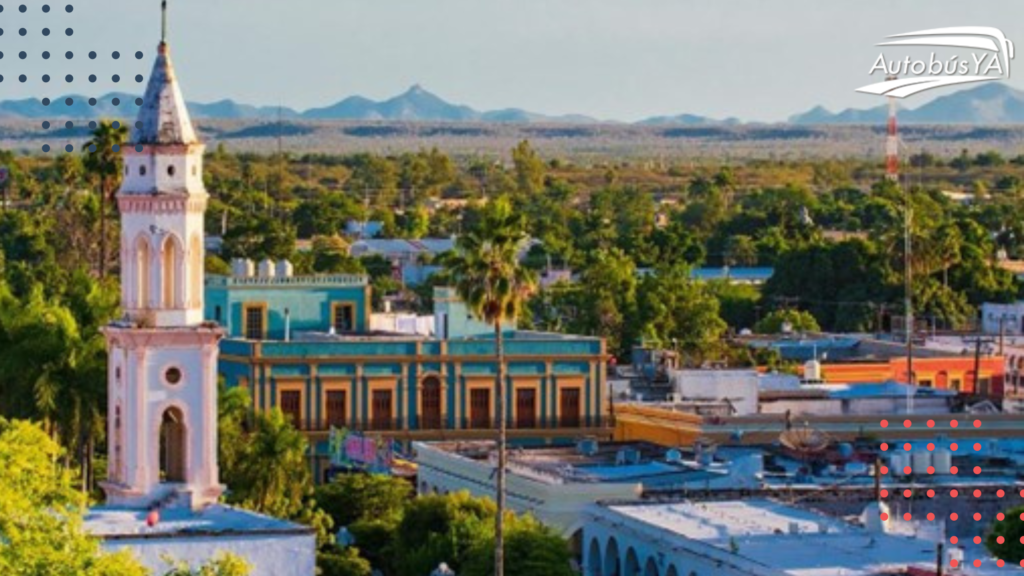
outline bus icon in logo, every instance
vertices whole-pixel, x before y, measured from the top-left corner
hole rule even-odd
[[[893,35],[877,45],[885,47],[904,47],[923,46],[966,50],[970,53],[953,54],[945,58],[938,58],[932,51],[927,59],[904,57],[890,57],[883,53],[879,55],[869,71],[869,76],[881,71],[887,80],[857,88],[858,92],[898,98],[903,98],[929,89],[960,84],[1008,79],[1010,75],[1010,64],[1014,56],[1014,45],[998,28],[974,26],[931,29]]]

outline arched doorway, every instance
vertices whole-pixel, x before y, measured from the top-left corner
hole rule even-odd
[[[941,371],[936,375],[935,388],[943,390],[947,389],[949,384],[948,379],[948,373],[945,371]]]
[[[670,565],[666,573],[666,576],[678,576],[678,572],[675,566],[676,565]]]
[[[423,380],[421,388],[421,395],[420,428],[428,430],[437,430],[442,428],[442,390],[441,383],[438,377],[434,376],[429,376]]]
[[[160,477],[162,482],[185,482],[186,442],[186,431],[183,413],[176,407],[170,407],[164,411],[161,422],[159,439],[160,443],[159,450]]]
[[[589,576],[602,576],[601,555],[600,545],[597,539],[595,538],[591,540],[588,553],[586,565],[586,574]]]
[[[640,565],[636,551],[632,547],[627,550],[624,569],[623,576],[639,576],[640,572]]]
[[[606,546],[604,562],[604,569],[603,576],[621,576],[620,568],[621,564],[617,540],[611,536]]]
[[[658,568],[653,556],[646,561],[644,572],[644,576],[659,576]]]

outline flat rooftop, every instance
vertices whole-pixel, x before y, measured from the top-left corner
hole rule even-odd
[[[99,506],[91,508],[85,515],[84,524],[86,530],[93,535],[106,540],[121,539],[159,539],[166,538],[239,535],[244,536],[267,534],[299,534],[312,533],[312,528],[233,507],[216,504],[197,512],[184,508],[169,508],[160,511],[160,520],[153,528],[146,525],[148,510],[110,506]]]
[[[560,483],[628,483],[673,480],[689,483],[723,476],[728,470],[727,464],[720,461],[700,466],[692,459],[693,452],[678,450],[679,460],[667,459],[669,449],[652,443],[642,442],[598,442],[594,451],[583,451],[577,446],[512,447],[508,451],[509,467],[512,472],[539,480]],[[424,445],[475,461],[488,462],[495,456],[494,443],[485,441],[465,442],[432,442]]]
[[[670,533],[671,541],[679,545],[688,540],[695,547],[710,546],[722,552],[733,553],[765,568],[765,574],[774,569],[793,576],[869,576],[913,565],[925,566],[934,563],[935,543],[900,535],[871,533],[862,528],[821,514],[763,499],[710,502],[684,502],[667,504],[615,505],[606,506],[612,512]]]

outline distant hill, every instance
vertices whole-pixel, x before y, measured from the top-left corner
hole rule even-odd
[[[340,120],[421,122],[548,123],[581,124],[613,123],[578,114],[548,115],[515,108],[485,111],[449,102],[415,84],[403,93],[382,101],[376,101],[360,96],[350,96],[331,105],[300,112],[288,107],[248,105],[227,99],[211,103],[188,103],[190,111],[195,118],[208,119],[275,121],[279,118],[290,121]],[[991,82],[940,97],[915,109],[900,109],[900,124],[962,124],[995,125],[1024,124],[1024,93],[1000,83]],[[114,118],[133,119],[139,110],[134,103],[136,96],[123,93],[111,93],[97,99],[96,105],[89,105],[87,97],[79,95],[60,96],[47,106],[35,99],[9,100],[0,101],[0,119]],[[833,113],[820,105],[789,118],[788,123],[798,125],[827,124],[883,124],[887,115],[887,105],[883,103],[868,109],[848,109]],[[662,126],[682,129],[690,127],[730,127],[744,124],[736,118],[717,119],[684,113],[646,118],[635,123],[639,126]],[[73,99],[71,106],[64,104],[67,98]],[[112,104],[116,97],[119,105]]]
[[[737,118],[728,118],[724,120],[717,120],[702,116],[690,114],[681,114],[674,116],[658,116],[647,118],[636,123],[640,125],[663,125],[686,126],[729,126],[742,124]]]
[[[900,110],[898,116],[900,124],[968,124],[991,125],[1024,124],[1024,92],[1011,88],[1003,83],[990,82],[939,97],[917,108]],[[847,109],[837,113],[832,113],[820,106],[803,113],[792,116],[788,122],[796,124],[876,124],[885,122],[888,112],[886,103],[867,109]]]

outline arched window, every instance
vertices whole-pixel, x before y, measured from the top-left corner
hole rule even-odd
[[[145,236],[140,236],[136,242],[136,264],[135,268],[136,274],[136,307],[142,309],[148,308],[151,303],[151,292],[150,288],[151,280],[151,256],[149,243]]]
[[[113,480],[118,481],[122,481],[121,469],[122,471],[122,457],[123,453],[122,448],[122,423],[121,408],[118,404],[115,408],[114,425],[114,458],[112,474],[111,475]]]
[[[159,466],[161,482],[186,482],[186,430],[183,413],[177,407],[171,407],[164,411],[161,422],[159,440]]]
[[[162,292],[162,307],[168,309],[180,307],[183,302],[182,295],[182,281],[180,271],[181,261],[181,248],[175,236],[168,236],[164,241],[161,256]]]
[[[203,250],[202,241],[197,233],[191,236],[189,252],[190,256],[189,261],[190,289],[191,293],[189,299],[193,306],[198,306],[202,303],[203,277],[204,266],[203,257]]]

